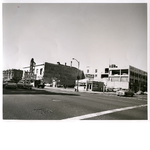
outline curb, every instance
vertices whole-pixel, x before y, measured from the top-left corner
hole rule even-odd
[[[93,91],[79,91],[79,93],[86,93],[99,94],[112,95],[116,95],[116,93],[112,93],[111,91],[111,93],[107,92],[103,92]],[[65,90],[64,88],[50,87],[46,87],[45,85],[45,88],[49,89],[58,90],[71,92],[75,92],[74,89],[75,88],[69,88],[71,89],[67,88]],[[77,92],[76,91],[76,93],[77,93]]]

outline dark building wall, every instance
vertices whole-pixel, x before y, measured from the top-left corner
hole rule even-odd
[[[82,79],[86,78],[85,77],[83,71],[79,70],[76,68],[64,65],[59,64],[55,65],[57,64],[46,63],[48,62],[45,63],[44,74],[44,82],[48,83],[52,83],[54,79],[57,83],[61,85],[74,86],[75,84],[75,80],[77,80],[77,76],[79,75],[81,80]]]
[[[7,70],[3,71],[3,80],[15,80],[13,81],[17,82],[22,79],[23,71],[21,70],[13,69],[9,69],[11,70]]]
[[[145,91],[147,91],[147,72],[141,70],[134,67],[130,66],[130,89],[131,89],[136,92],[140,90]]]
[[[92,86],[92,91],[101,91],[102,92],[104,87],[104,83],[102,82],[97,82],[93,81]]]

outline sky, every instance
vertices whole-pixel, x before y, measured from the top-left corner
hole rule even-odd
[[[3,27],[3,70],[10,69],[21,69],[24,67],[29,66],[31,58],[33,58],[37,65],[45,62],[54,63],[60,62],[62,64],[68,63],[66,64],[70,66],[72,60],[74,68],[78,66],[78,63],[71,58],[77,59],[80,63],[80,69],[83,70],[88,67],[95,69],[101,70],[101,73],[109,64],[115,64],[120,67],[124,67],[130,65],[145,71],[147,71],[147,53],[148,55],[147,46],[147,3],[55,3],[11,3],[5,3],[2,5],[3,13],[2,11]]]

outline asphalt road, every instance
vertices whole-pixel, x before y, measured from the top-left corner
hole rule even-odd
[[[44,88],[46,89],[34,89],[30,90],[26,89],[4,89],[3,94],[3,119],[12,120],[63,120],[61,121],[70,120],[127,120],[147,120],[148,118],[147,111],[148,113],[147,106],[147,95],[138,96],[130,97],[119,97],[115,95],[104,93],[97,93],[77,92],[58,89]]]

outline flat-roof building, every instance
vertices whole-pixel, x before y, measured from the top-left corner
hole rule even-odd
[[[147,91],[147,72],[146,72],[142,70],[129,65],[130,66],[122,68],[114,67],[105,68],[105,73],[101,74],[101,78],[106,81],[107,81],[106,84],[107,88],[115,88],[130,89],[136,92],[139,90],[146,91]]]

